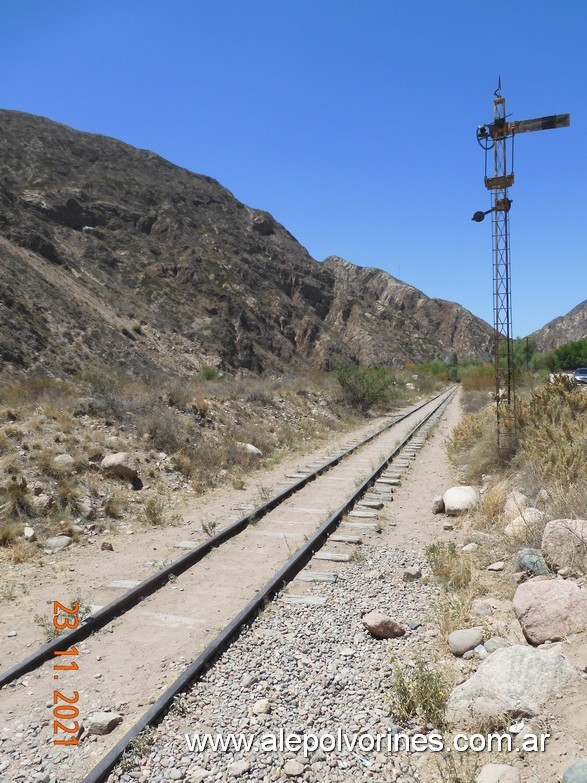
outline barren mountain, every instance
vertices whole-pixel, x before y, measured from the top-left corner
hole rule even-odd
[[[279,369],[301,362],[327,368],[339,357],[397,365],[453,356],[489,358],[492,328],[457,305],[430,298],[379,270],[363,269],[332,257],[321,265],[270,214],[247,207],[213,179],[186,171],[154,154],[106,137],[79,132],[43,118],[12,111],[0,111],[0,353],[4,367],[74,372],[91,358],[141,373],[190,373],[207,363],[252,370]]]
[[[565,315],[555,318],[540,329],[531,334],[530,338],[534,340],[538,351],[548,351],[570,342],[587,338],[587,299],[578,305]]]

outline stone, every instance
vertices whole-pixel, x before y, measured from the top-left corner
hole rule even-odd
[[[290,759],[284,764],[283,771],[287,777],[296,777],[302,775],[304,771],[304,765],[294,759]]]
[[[513,608],[527,640],[532,644],[537,645],[549,640],[557,641],[570,634],[581,632],[587,630],[587,589],[579,588],[576,583],[561,579],[550,579],[548,580],[531,580],[518,586],[513,599]]]
[[[446,513],[450,516],[455,516],[472,508],[478,503],[479,497],[478,491],[473,486],[457,486],[449,489],[443,494],[443,500]]]
[[[101,469],[106,476],[126,479],[131,480],[137,477],[138,473],[136,462],[129,452],[118,452],[104,457],[100,465]]]
[[[243,775],[249,772],[251,766],[249,761],[243,760],[231,763],[228,767],[228,775],[231,776],[238,777]]]
[[[184,772],[176,768],[172,768],[167,772],[167,777],[172,780],[182,780],[184,777]]]
[[[63,535],[59,535],[57,536],[51,537],[45,542],[45,546],[49,549],[54,552],[60,551],[71,545],[72,540],[69,536]]]
[[[575,573],[584,573],[587,569],[587,520],[577,519],[559,519],[548,522],[543,533],[541,549],[546,561],[553,569],[571,568]]]
[[[479,668],[470,678],[452,691],[447,701],[446,717],[449,724],[462,730],[466,728],[473,728],[500,720],[507,714],[511,717],[538,715],[542,707],[549,698],[567,684],[579,679],[579,673],[565,656],[553,650],[538,649],[522,645],[514,645],[496,651],[480,663]]]
[[[95,514],[92,502],[90,498],[86,496],[80,498],[77,502],[77,508],[81,516],[87,519],[92,519],[95,515]]]
[[[521,514],[516,517],[505,526],[504,533],[506,537],[523,541],[528,539],[535,531],[538,525],[546,519],[546,514],[538,509],[531,507],[527,507]]]
[[[389,617],[378,611],[371,611],[362,618],[363,625],[373,636],[380,639],[395,638],[405,635],[405,629]]]
[[[263,452],[252,444],[248,443],[237,442],[236,445],[239,448],[254,456],[260,457],[263,456]]]
[[[566,769],[563,775],[562,783],[587,783],[587,760],[579,760]]]
[[[545,575],[549,573],[549,570],[545,562],[540,550],[527,547],[520,551],[519,556],[519,561],[520,567],[525,569],[536,575]]]
[[[13,638],[17,636],[17,631],[15,630],[11,630],[13,631],[10,631],[6,634],[8,638]]]
[[[270,703],[268,699],[261,699],[253,704],[252,710],[253,714],[257,715],[270,713],[272,708]]]
[[[479,545],[473,542],[471,542],[462,547],[462,552],[467,554],[471,554],[475,552],[479,549]]]
[[[510,646],[510,642],[503,638],[498,636],[493,636],[483,643],[486,651],[491,654],[492,653],[499,649]]]
[[[190,774],[189,783],[200,783],[204,780],[210,776],[210,772],[202,767],[197,767],[195,768],[190,768]]]
[[[520,772],[515,768],[505,764],[497,764],[489,763],[484,765],[476,779],[476,783],[520,783],[521,779]]]
[[[27,541],[32,542],[36,540],[36,535],[35,531],[32,527],[28,526],[25,526],[23,530],[23,538]]]
[[[483,635],[481,630],[476,627],[471,629],[461,629],[453,631],[448,637],[448,644],[451,651],[455,656],[461,656],[467,651],[472,650],[483,642]]]
[[[104,541],[101,545],[101,551],[114,551],[113,545],[109,542]]]
[[[422,577],[422,570],[417,566],[410,566],[405,569],[403,573],[402,580],[405,582],[409,582],[417,580]]]
[[[487,566],[487,570],[493,572],[498,572],[503,571],[505,564],[503,561],[497,561]]]
[[[86,730],[88,734],[103,735],[111,733],[122,721],[123,719],[121,715],[115,712],[109,712],[101,711],[92,714],[84,723]]]
[[[528,505],[529,501],[525,494],[518,490],[514,490],[506,496],[504,507],[504,515],[507,521],[509,522],[521,515]]]
[[[74,458],[69,454],[65,453],[56,456],[53,461],[53,464],[57,467],[64,470],[69,470],[73,469],[74,465]]]
[[[445,511],[443,496],[439,495],[433,498],[432,505],[432,514],[443,514]]]

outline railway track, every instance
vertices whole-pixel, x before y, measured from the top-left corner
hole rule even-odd
[[[67,674],[67,686],[86,693],[85,713],[102,706],[115,694],[125,694],[124,711],[133,725],[113,747],[109,736],[96,745],[97,754],[88,754],[76,768],[86,771],[94,760],[89,756],[105,754],[83,779],[83,783],[104,781],[135,736],[165,713],[173,699],[204,672],[244,626],[252,620],[263,605],[297,575],[313,559],[347,561],[354,556],[347,551],[319,552],[329,536],[336,549],[346,550],[360,544],[360,530],[377,530],[377,509],[392,499],[393,489],[424,439],[426,431],[441,414],[455,390],[450,390],[391,421],[368,438],[294,478],[294,482],[260,506],[234,522],[172,564],[98,610],[75,630],[47,645],[0,675],[1,695],[13,691],[17,682],[30,686],[22,677],[34,671],[34,677],[51,679],[56,654],[80,647],[79,668]],[[107,686],[97,691],[83,684],[101,678],[98,665],[110,656],[109,650],[116,650],[120,665],[110,666]],[[179,659],[183,650],[193,659],[175,680],[168,682],[175,673],[164,658]],[[137,670],[134,689],[126,687],[133,665]],[[163,658],[157,633],[165,634],[167,653]],[[145,691],[151,694],[154,702],[144,713]],[[332,536],[344,518],[347,534]],[[83,743],[75,750],[65,749],[72,756],[90,743]],[[18,698],[9,705],[19,710]],[[67,713],[77,717],[77,706]],[[289,599],[304,601],[304,596],[293,596]],[[66,756],[62,757],[65,768],[70,767]],[[68,773],[64,780],[78,780]],[[145,632],[145,626],[151,626],[153,633]],[[240,570],[236,588],[234,576]]]

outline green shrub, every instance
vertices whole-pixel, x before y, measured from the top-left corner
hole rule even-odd
[[[335,371],[336,377],[342,387],[345,398],[349,405],[362,411],[366,411],[376,405],[384,406],[389,404],[393,398],[399,396],[394,384],[394,379],[390,368],[377,366],[369,368],[350,363],[339,365]]]

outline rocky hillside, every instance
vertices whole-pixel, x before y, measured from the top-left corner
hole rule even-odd
[[[304,362],[327,368],[339,357],[394,364],[453,356],[489,358],[492,329],[457,305],[432,299],[380,271],[355,267],[336,258],[320,264],[269,214],[245,206],[214,180],[177,167],[154,154],[102,136],[78,132],[43,118],[12,111],[0,111],[0,355],[3,367],[75,372],[90,359],[120,365],[135,373],[190,373],[206,364],[260,371]]]
[[[535,340],[537,351],[548,351],[570,342],[587,338],[587,299],[578,305],[565,315],[555,318],[540,329],[531,334],[530,338]]]

